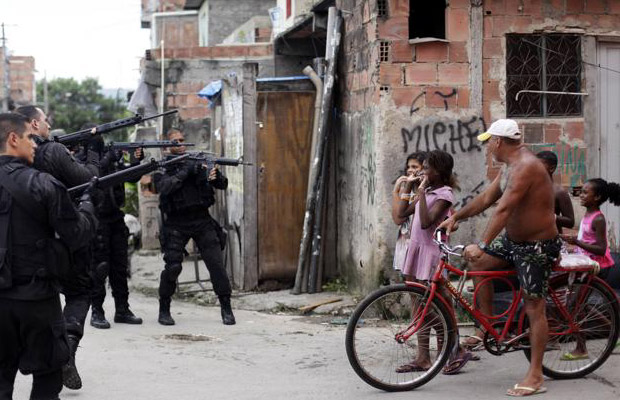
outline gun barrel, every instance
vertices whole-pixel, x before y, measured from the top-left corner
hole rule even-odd
[[[139,142],[111,142],[109,147],[122,150],[125,149],[151,148],[156,148],[179,147],[183,146],[190,147],[195,146],[195,143],[180,143],[176,141],[143,141]]]
[[[68,146],[85,140],[93,134],[104,134],[119,129],[135,125],[143,122],[152,119],[172,114],[179,111],[175,109],[151,116],[147,117],[144,117],[138,114],[132,117],[125,118],[99,125],[94,128],[81,130],[77,132],[61,136],[55,138],[56,141]]]
[[[96,186],[101,189],[105,189],[127,181],[133,178],[137,178],[164,166],[178,162],[189,157],[189,155],[182,155],[166,161],[152,159],[145,163],[119,171],[110,174],[97,179]],[[80,194],[89,187],[90,182],[67,189],[70,195],[75,196]]]

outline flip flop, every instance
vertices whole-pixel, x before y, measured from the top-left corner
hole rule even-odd
[[[428,370],[428,368],[425,368],[420,366],[415,362],[417,361],[411,361],[411,362],[400,366],[400,367],[396,368],[395,373],[400,373],[423,372]]]
[[[519,384],[515,384],[513,388],[506,392],[507,397],[508,396],[515,397],[523,397],[528,396],[545,393],[547,390],[546,388],[542,386],[538,388],[534,388],[525,386],[520,386]],[[522,394],[518,394],[513,392],[510,392],[510,390],[523,390],[527,392],[527,393]]]
[[[587,354],[583,354],[577,355],[570,353],[564,353],[560,358],[561,361],[575,361],[580,360],[589,359],[589,355]]]
[[[471,360],[473,356],[471,352],[465,352],[461,358],[455,359],[444,366],[442,373],[445,375],[453,375],[458,374],[461,370],[467,363],[467,362]]]

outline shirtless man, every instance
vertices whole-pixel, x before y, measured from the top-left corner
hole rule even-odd
[[[568,193],[561,185],[554,183],[555,212],[556,216],[556,223],[559,233],[562,233],[562,229],[563,227],[571,229],[574,225],[574,210]],[[558,159],[555,153],[548,151],[542,151],[536,154],[537,158],[541,160],[545,166],[551,178],[557,167]]]
[[[449,232],[455,229],[459,221],[479,214],[497,202],[497,206],[479,243],[467,246],[463,255],[469,263],[469,268],[474,271],[515,268],[525,299],[525,310],[531,323],[530,339],[532,354],[530,366],[525,378],[506,393],[511,396],[526,396],[546,391],[543,385],[542,360],[548,336],[548,326],[545,313],[545,300],[551,268],[558,260],[561,243],[555,221],[553,184],[544,166],[521,142],[522,136],[515,121],[502,119],[493,123],[487,132],[477,136],[480,141],[489,141],[487,149],[496,161],[507,165],[487,189],[439,226]],[[492,285],[485,285],[479,289],[479,310],[487,315],[492,315]],[[505,234],[497,237],[505,227]],[[481,280],[474,280],[476,286]]]

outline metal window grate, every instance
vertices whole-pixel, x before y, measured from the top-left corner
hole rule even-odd
[[[388,41],[382,41],[380,42],[379,53],[379,61],[382,62],[388,62],[390,61],[390,57],[391,43]]]
[[[388,13],[388,9],[387,0],[377,0],[377,16],[380,17],[387,17]]]
[[[522,93],[516,100],[516,94],[522,90],[554,91],[559,92],[580,92],[582,67],[581,52],[581,37],[576,35],[556,34],[534,34],[530,35],[506,35],[506,42],[507,53],[506,60],[507,81],[506,85],[507,115],[511,117],[537,117],[578,116],[582,115],[582,96],[558,94],[530,93]]]

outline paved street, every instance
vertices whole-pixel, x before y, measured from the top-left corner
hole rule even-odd
[[[330,324],[334,317],[325,315],[312,317],[271,314],[236,310],[238,324],[232,327],[221,325],[218,307],[206,307],[177,301],[173,303],[173,313],[178,325],[164,328],[156,322],[157,300],[132,293],[132,309],[146,320],[143,326],[124,326],[115,324],[106,332],[89,327],[78,354],[78,363],[84,382],[84,388],[77,392],[62,391],[61,398],[97,400],[120,399],[182,400],[205,399],[356,399],[444,399],[453,398],[482,400],[502,398],[505,389],[514,384],[527,368],[526,358],[519,352],[498,358],[482,352],[482,361],[470,363],[460,375],[451,377],[441,376],[414,392],[389,394],[378,391],[362,382],[349,367],[344,348],[344,326]],[[549,393],[544,397],[555,399],[617,399],[620,394],[620,355],[618,350],[601,369],[586,379],[571,381],[548,381]],[[15,399],[28,399],[30,378],[19,376]],[[110,300],[105,309],[114,309]]]

